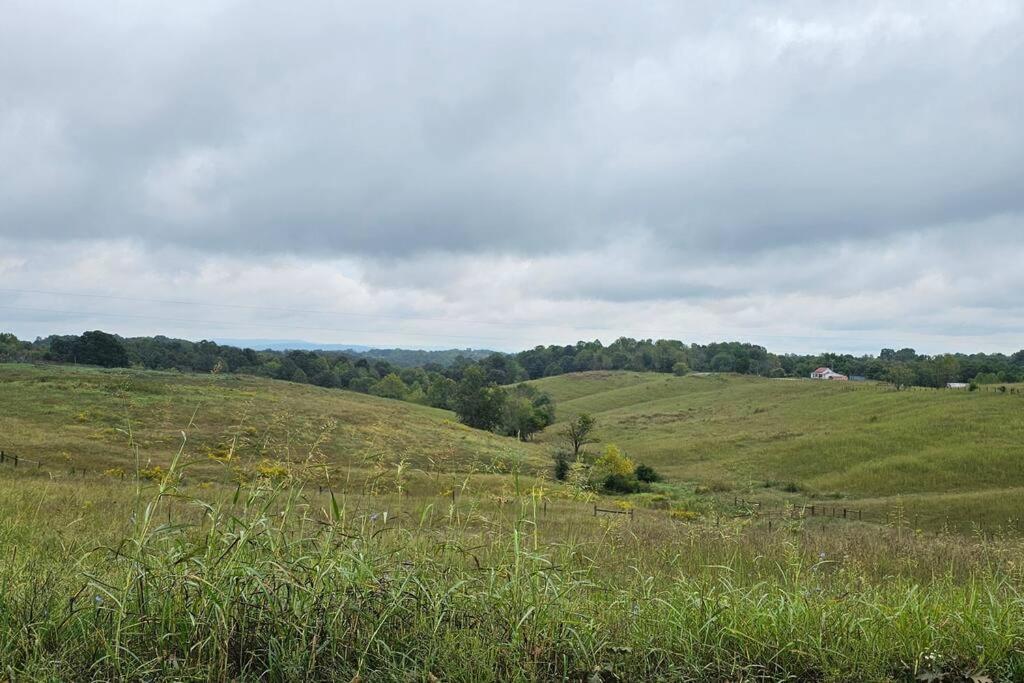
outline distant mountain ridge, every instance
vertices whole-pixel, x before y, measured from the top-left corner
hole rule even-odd
[[[378,348],[365,345],[351,344],[327,344],[296,340],[250,339],[218,339],[211,340],[217,344],[257,350],[284,351],[298,350],[305,351],[324,351],[343,352],[354,357],[386,360],[395,365],[405,367],[414,367],[432,363],[444,366],[448,366],[461,356],[471,360],[479,360],[498,352],[492,350],[467,348],[463,349],[449,348],[424,347],[408,349],[396,348]]]
[[[210,340],[221,345],[233,346],[239,348],[250,348],[256,350],[271,350],[276,351],[299,350],[312,351],[316,350],[333,351],[353,351],[362,352],[371,350],[371,346],[352,344],[330,344],[311,342],[300,340],[254,339],[239,339],[215,338]]]

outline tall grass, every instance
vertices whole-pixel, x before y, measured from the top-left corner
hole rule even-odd
[[[655,520],[635,523],[591,518],[578,506],[559,502],[545,518],[535,489],[495,503],[466,491],[460,499],[313,495],[298,484],[259,480],[237,489],[206,489],[202,496],[178,487],[174,462],[167,477],[124,506],[110,506],[113,534],[95,547],[67,541],[67,529],[37,516],[5,517],[0,525],[0,662],[11,680],[458,680],[654,680],[731,681],[764,680],[851,681],[910,680],[921,674],[982,674],[1004,681],[1024,679],[1024,598],[1018,546],[973,546],[971,553],[956,554],[957,543],[886,537],[819,538],[796,526],[770,536],[743,529],[714,529]],[[37,492],[41,509],[56,493],[46,486]],[[900,553],[920,554],[902,567]]]

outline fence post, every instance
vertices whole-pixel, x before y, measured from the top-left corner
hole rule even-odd
[[[812,517],[815,516],[815,505],[811,505],[810,508],[811,515]]]
[[[633,521],[635,509],[631,508],[629,511],[629,514],[632,522],[632,519]]]
[[[847,518],[847,510],[845,507],[843,510],[843,517],[844,519]]]
[[[858,521],[862,520],[862,510],[858,510]]]
[[[14,466],[17,467],[19,458],[17,454],[14,454]]]
[[[547,498],[543,498],[543,513],[546,517],[547,511]]]
[[[768,531],[771,532],[772,530],[772,521],[770,517],[768,520]]]
[[[4,463],[6,458],[4,451],[0,450],[0,463]]]
[[[598,505],[594,504],[593,514],[596,518],[597,514],[597,506]]]

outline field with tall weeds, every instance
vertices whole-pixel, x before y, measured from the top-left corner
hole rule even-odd
[[[1024,547],[1018,541],[922,536],[905,529],[831,528],[824,532],[798,519],[770,532],[745,520],[677,522],[661,511],[643,510],[638,516],[594,516],[588,504],[533,485],[503,497],[465,489],[455,496],[319,492],[296,481],[253,480],[244,485],[178,486],[175,463],[164,480],[128,486],[101,480],[94,487],[6,471],[0,483],[0,659],[10,680],[455,680],[708,681],[781,680],[831,681],[938,680],[1019,680],[1024,674]]]
[[[885,525],[791,515],[773,523],[733,510],[725,500],[737,490],[657,462],[671,480],[643,496],[602,498],[549,478],[548,446],[466,431],[445,413],[380,399],[263,380],[19,367],[5,369],[0,388],[0,440],[47,462],[48,467],[0,466],[0,674],[10,680],[611,681],[1014,681],[1024,679],[1024,543],[1009,527],[974,534],[919,528],[900,507]],[[69,458],[50,468],[52,447],[68,443]],[[604,417],[605,439],[621,425]]]

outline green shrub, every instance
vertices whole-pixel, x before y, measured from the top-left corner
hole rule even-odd
[[[603,486],[604,490],[610,493],[618,493],[625,494],[645,492],[650,490],[650,485],[637,479],[636,475],[610,474],[604,479]]]
[[[553,457],[554,461],[553,473],[556,480],[561,481],[566,481],[571,469],[571,462],[570,455],[564,451],[559,450],[555,452]]]
[[[635,476],[640,482],[653,483],[661,481],[662,479],[661,475],[648,465],[641,463],[635,468]]]

